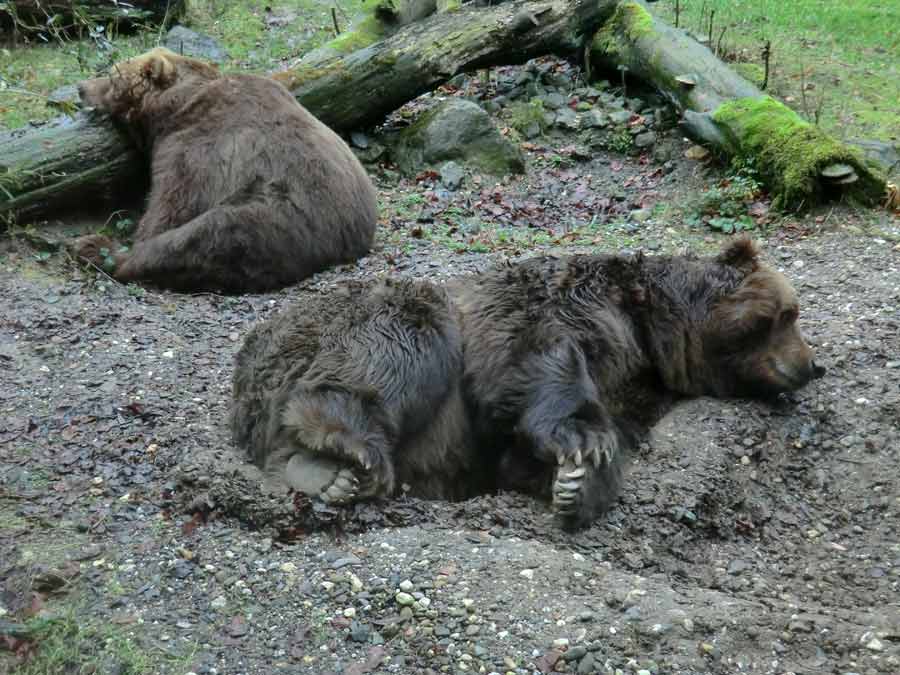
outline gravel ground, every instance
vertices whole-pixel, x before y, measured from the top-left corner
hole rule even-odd
[[[109,638],[93,672],[65,667],[53,672],[290,673],[772,673],[900,673],[900,456],[900,252],[896,219],[840,207],[781,222],[763,239],[767,258],[793,278],[801,296],[803,325],[829,374],[778,406],[703,399],[682,403],[660,422],[634,462],[624,496],[606,519],[573,536],[555,529],[546,505],[516,494],[489,495],[455,505],[400,499],[289,522],[290,508],[252,491],[213,496],[190,470],[198,458],[221,457],[220,475],[240,462],[231,452],[226,423],[233,355],[250,326],[305,294],[325,292],[336,279],[395,273],[441,280],[508,258],[548,250],[710,250],[722,237],[670,215],[721,176],[683,157],[683,139],[661,130],[654,156],[593,153],[579,162],[557,163],[572,138],[534,141],[526,179],[480,184],[470,177],[461,192],[448,193],[427,178],[417,183],[384,171],[378,178],[386,214],[376,251],[357,264],[328,272],[282,292],[251,296],[181,295],[123,286],[74,266],[61,255],[41,256],[19,236],[3,240],[0,267],[0,637],[21,656],[42,645],[40,638],[15,632],[38,619],[69,616],[83,632],[100,625],[149,658],[149,666]],[[568,228],[586,212],[607,214],[589,234]],[[0,651],[0,670],[15,668],[16,655]],[[544,221],[539,240],[522,219]],[[214,501],[194,517],[183,507]]]

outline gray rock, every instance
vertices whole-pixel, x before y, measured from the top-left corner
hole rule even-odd
[[[638,223],[643,223],[650,219],[651,213],[649,209],[639,209],[631,211],[630,215],[631,219]]]
[[[609,116],[610,120],[615,124],[626,124],[631,117],[632,113],[626,110],[616,110],[611,112]]]
[[[408,175],[415,175],[425,168],[432,168],[450,160],[483,173],[497,176],[524,172],[524,160],[520,148],[500,134],[487,113],[476,104],[456,99],[451,99],[426,112],[412,125],[400,133],[394,141],[393,158],[402,171]]]
[[[606,127],[609,123],[609,119],[598,109],[594,108],[587,112],[582,119],[583,121],[583,125],[590,128],[601,128]]]
[[[578,661],[582,659],[587,653],[587,648],[583,646],[577,646],[571,648],[562,655],[563,660],[567,662]]]
[[[457,190],[461,185],[464,179],[464,170],[459,164],[454,161],[443,163],[439,170],[441,182],[448,190],[453,191]]]
[[[366,624],[360,623],[356,621],[352,621],[350,628],[350,637],[354,642],[363,643],[368,642],[371,636],[371,628]]]
[[[848,142],[860,148],[867,159],[875,161],[879,164],[892,175],[900,172],[900,144],[896,145],[879,141],[869,140],[852,140]]]
[[[647,131],[636,135],[634,141],[636,147],[641,148],[649,147],[655,143],[657,139],[656,133],[652,131]]]
[[[540,97],[540,99],[546,109],[555,110],[566,107],[567,99],[561,94],[557,92],[550,92],[545,95]]]
[[[67,103],[77,103],[80,99],[78,91],[78,86],[75,84],[70,84],[59,87],[51,92],[48,97],[48,103],[52,104]]]
[[[594,672],[595,662],[595,656],[591,653],[587,653],[581,660],[578,665],[577,672],[580,675],[587,675]]]
[[[554,125],[568,130],[577,130],[579,127],[579,122],[576,112],[566,106],[557,110],[554,121]]]
[[[367,135],[361,132],[351,132],[350,137],[351,145],[356,148],[362,149],[366,149],[369,147],[370,143],[369,139]]]
[[[175,25],[167,34],[163,42],[163,46],[179,54],[202,59],[217,63],[221,63],[228,60],[229,56],[227,52],[218,41],[211,37],[198,33],[180,25]]]
[[[536,138],[540,136],[542,132],[541,127],[538,123],[534,122],[528,124],[523,131],[523,135],[530,140]]]

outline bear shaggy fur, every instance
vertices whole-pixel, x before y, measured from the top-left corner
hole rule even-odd
[[[333,264],[355,260],[371,248],[377,217],[376,193],[369,177],[346,143],[299,104],[282,85],[269,78],[247,74],[223,75],[212,65],[159,48],[114,66],[109,76],[81,82],[79,89],[82,101],[122,123],[151,158],[152,182],[146,210],[137,227],[132,250],[116,255],[112,242],[97,234],[74,241],[74,254],[102,267],[114,261],[113,276],[124,282],[146,282],[178,290],[259,291],[287,286]]]
[[[444,288],[422,281],[396,280],[347,284],[332,294],[298,304],[252,330],[238,354],[233,385],[232,428],[235,442],[270,474],[295,489],[335,504],[390,494],[405,484],[412,496],[458,499],[498,489],[517,489],[548,498],[566,526],[585,526],[604,512],[619,494],[627,451],[677,396],[770,397],[799,388],[822,373],[797,327],[798,297],[784,276],[760,262],[754,245],[744,238],[727,246],[717,258],[580,255],[536,258],[453,282]]]

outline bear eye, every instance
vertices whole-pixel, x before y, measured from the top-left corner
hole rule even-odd
[[[753,336],[770,333],[774,322],[771,316],[760,316],[754,322],[751,332]]]

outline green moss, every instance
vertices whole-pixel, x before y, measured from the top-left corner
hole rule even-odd
[[[746,62],[736,62],[731,64],[731,67],[746,80],[758,86],[762,85],[765,75],[764,68],[758,64]]]
[[[606,21],[601,29],[596,33],[592,42],[592,51],[597,51],[605,55],[614,55],[620,52],[619,40],[624,38],[631,43],[641,38],[653,35],[653,18],[642,6],[634,2],[625,2],[618,5],[613,15]]]
[[[738,99],[721,105],[712,115],[715,122],[725,127],[734,143],[732,150],[737,156],[754,157],[775,198],[775,205],[781,208],[801,208],[820,201],[823,196],[821,183],[818,179],[819,171],[826,166],[836,162],[849,164],[855,168],[860,179],[852,187],[852,194],[865,202],[874,202],[884,191],[884,177],[868,168],[858,151],[837,141],[818,128],[805,121],[789,108],[768,96]]]
[[[334,64],[321,67],[315,67],[299,65],[289,70],[276,73],[272,77],[293,92],[309,82],[326,76],[335,74],[342,69],[339,65]]]

